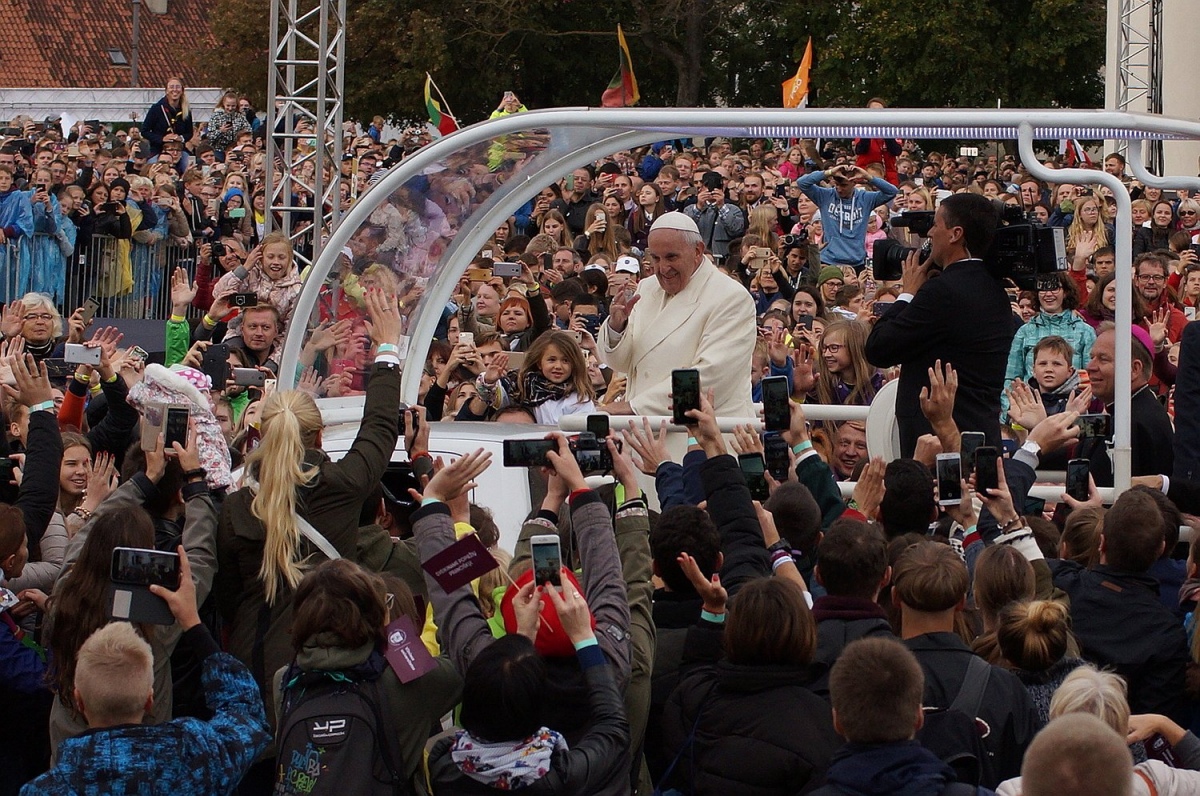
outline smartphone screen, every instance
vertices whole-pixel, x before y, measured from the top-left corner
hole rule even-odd
[[[170,451],[174,443],[178,442],[182,446],[186,446],[187,442],[189,413],[188,409],[181,407],[169,407],[166,411],[166,415],[163,429],[164,437],[164,450]]]
[[[997,459],[998,454],[995,448],[990,446],[979,446],[975,452],[975,492],[992,496],[991,490],[996,490],[999,486],[998,480]]]
[[[507,467],[533,467],[550,466],[546,454],[557,448],[557,444],[554,440],[520,439],[520,440],[503,440],[503,465]]]
[[[978,448],[986,444],[986,436],[983,432],[966,431],[961,433],[960,438],[960,455],[963,467],[966,472],[974,472],[976,459],[976,452]]]
[[[774,376],[762,379],[762,398],[764,414],[764,426],[767,431],[784,431],[790,427],[790,420],[789,389],[786,376]]]
[[[790,467],[789,446],[780,434],[767,433],[763,439],[765,454],[765,462],[767,470],[776,481],[781,483],[787,480]]]
[[[1089,474],[1090,470],[1090,460],[1082,458],[1069,460],[1066,471],[1066,493],[1077,501],[1086,501],[1090,496]]]
[[[557,536],[536,536],[531,538],[531,553],[536,583],[540,585],[551,585],[561,588],[561,569],[562,565],[560,544]]]
[[[807,331],[812,331],[813,328],[814,316],[807,314],[802,314],[797,317],[796,325],[801,326]]]
[[[960,454],[939,454],[936,458],[939,505],[943,506],[960,504],[962,499],[962,490],[961,485],[962,475]]]
[[[769,488],[765,478],[765,463],[762,455],[755,453],[739,455],[738,462],[746,484],[753,500],[764,501],[769,497]]]
[[[673,423],[677,425],[686,425],[693,422],[687,415],[688,410],[700,410],[700,382],[698,370],[693,369],[672,370],[672,385]]]
[[[178,554],[145,549],[116,547],[112,550],[111,580],[117,583],[146,586],[157,585],[173,590],[179,587],[180,567]]]
[[[592,414],[587,416],[586,427],[587,431],[593,434],[598,441],[603,441],[610,435],[610,423],[608,414]]]
[[[1110,416],[1106,414],[1083,414],[1079,416],[1076,424],[1080,429],[1080,438],[1108,438],[1111,434],[1109,423]]]

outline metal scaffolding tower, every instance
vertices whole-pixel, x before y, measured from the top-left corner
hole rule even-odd
[[[1117,110],[1161,114],[1163,110],[1163,48],[1162,44],[1163,0],[1117,0],[1119,21],[1117,48]],[[1162,141],[1152,141],[1146,149],[1147,166],[1161,175],[1163,168]],[[1118,149],[1124,154],[1125,146],[1123,142]]]
[[[265,219],[268,232],[275,226],[275,213],[282,219],[282,230],[287,231],[295,244],[310,244],[314,262],[322,247],[321,228],[335,229],[340,218],[340,159],[342,139],[346,0],[272,0],[270,29],[271,65],[268,75],[268,97],[273,99],[267,110],[268,137],[265,181],[270,211]]]

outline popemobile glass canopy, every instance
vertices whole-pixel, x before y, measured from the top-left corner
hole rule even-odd
[[[1065,139],[1129,141],[1132,155],[1144,140],[1200,139],[1200,123],[1151,115],[1091,110],[983,109],[688,109],[666,108],[609,109],[565,108],[525,112],[479,123],[437,140],[401,163],[358,199],[329,238],[306,280],[285,345],[280,374],[281,387],[296,383],[300,351],[315,325],[346,318],[360,327],[365,319],[361,298],[363,286],[382,285],[409,296],[402,360],[423,364],[443,311],[468,264],[499,225],[546,186],[583,165],[624,150],[668,139],[722,136],[728,138],[900,138],[970,140],[1019,140],[1021,161],[1032,175],[1044,181],[1107,185],[1117,196],[1118,325],[1127,328],[1131,320],[1131,230],[1129,196],[1116,178],[1096,171],[1055,170],[1042,166],[1034,154],[1033,141]],[[1114,459],[1118,488],[1128,483],[1129,395],[1117,396]],[[1133,157],[1130,164],[1144,184],[1200,190],[1200,179],[1160,179],[1145,173]],[[401,398],[416,403],[422,366],[404,368]],[[1117,346],[1117,373],[1129,372],[1129,335],[1120,335]],[[347,247],[353,258],[341,256]]]

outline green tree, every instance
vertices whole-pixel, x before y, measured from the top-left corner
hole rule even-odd
[[[618,63],[615,29],[620,21],[628,39],[644,106],[780,106],[782,81],[793,74],[809,35],[814,39],[813,106],[862,106],[870,96],[883,96],[895,107],[993,107],[1098,106],[1102,100],[1106,0],[945,0],[939,3],[897,3],[892,0],[760,0],[752,4],[717,3],[712,0],[613,0],[607,4],[558,0],[349,0],[345,70],[346,118],[368,119],[377,114],[397,120],[425,119],[422,92],[426,71],[430,71],[463,124],[487,118],[505,90],[515,90],[528,107],[595,106]],[[221,56],[201,63],[213,84],[235,86],[264,108],[267,71],[269,8],[268,0],[217,0],[212,18]]]

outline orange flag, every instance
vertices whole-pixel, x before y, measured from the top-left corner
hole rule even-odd
[[[810,35],[804,55],[795,76],[783,82],[782,86],[783,92],[783,108],[802,108],[807,106],[810,87],[809,73],[811,68],[813,49]]]

